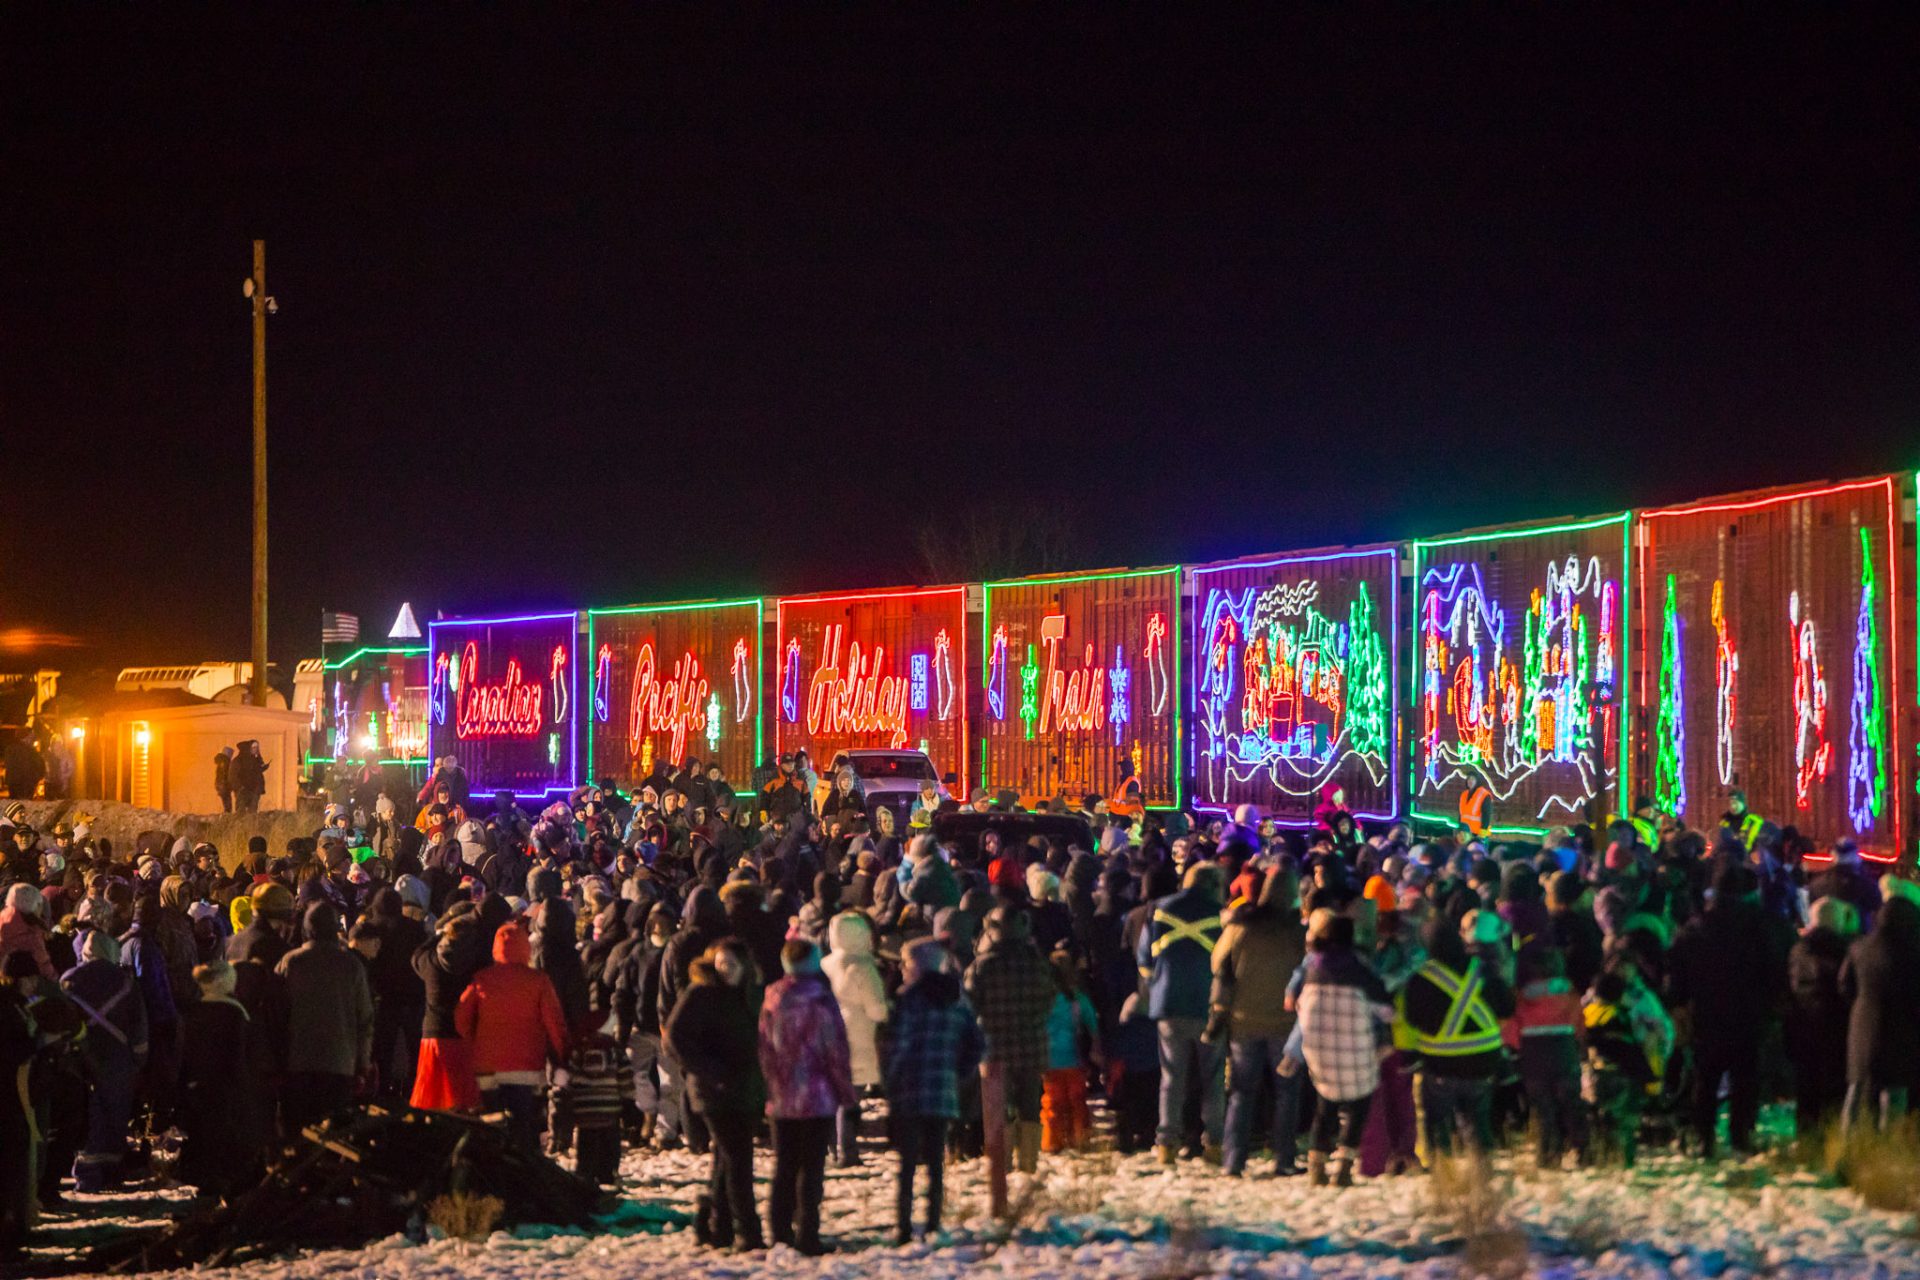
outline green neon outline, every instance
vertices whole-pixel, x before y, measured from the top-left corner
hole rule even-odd
[[[378,647],[370,646],[363,647],[336,661],[326,663],[323,669],[330,671],[339,669],[351,663],[366,654],[411,656],[424,656],[427,652],[427,646]]]
[[[764,597],[755,596],[734,599],[678,602],[663,604],[612,607],[586,610],[588,625],[588,643],[586,651],[597,666],[596,619],[601,616],[700,611],[724,608],[742,608],[752,604],[756,615],[754,632],[756,661],[755,680],[756,696],[753,755],[749,765],[749,781],[753,769],[757,769],[764,758],[764,684],[765,678],[764,645]],[[589,785],[594,784],[593,729],[589,722],[586,780]],[[587,714],[592,717],[592,691],[590,687]]]
[[[1090,581],[1153,576],[1171,573],[1173,580],[1174,618],[1169,621],[1170,630],[1174,631],[1174,663],[1169,679],[1174,683],[1172,756],[1170,763],[1174,794],[1173,810],[1184,808],[1184,721],[1182,640],[1184,600],[1182,589],[1186,567],[1180,563],[1167,566],[1138,570],[1129,569],[1078,574],[1041,575],[982,582],[983,601],[982,626],[982,685],[989,679],[992,635],[991,614],[991,593],[994,588],[1043,584],[1068,585]],[[990,791],[987,774],[988,738],[983,734],[978,772],[979,786]]]
[[[1435,539],[1413,539],[1414,616],[1418,625],[1424,552],[1430,549],[1503,539],[1543,536],[1558,533],[1589,531],[1617,523],[1622,526],[1619,657],[1616,667],[1616,690],[1628,688],[1631,624],[1631,537],[1633,513],[1630,509],[1613,516],[1519,529],[1507,529]],[[1417,752],[1409,734],[1408,748],[1415,756],[1409,767],[1408,819],[1441,825],[1451,829],[1459,824],[1453,819],[1419,810]],[[1619,780],[1616,789],[1616,807],[1621,796],[1631,794],[1629,769],[1631,738],[1630,716],[1621,714]],[[1410,709],[1419,710],[1421,690],[1419,645],[1414,643],[1410,657]],[[1494,826],[1488,827],[1488,835],[1525,835],[1543,839],[1552,828],[1541,826]],[[1616,706],[1627,710],[1616,692]]]

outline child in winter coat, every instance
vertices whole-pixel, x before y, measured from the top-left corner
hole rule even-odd
[[[960,1115],[960,1080],[975,1073],[984,1049],[984,1038],[975,1014],[964,998],[947,949],[934,939],[922,939],[903,952],[903,986],[892,1023],[893,1035],[886,1080],[892,1141],[900,1157],[897,1185],[897,1244],[910,1244],[914,1180],[918,1168],[926,1167],[928,1178],[926,1229],[930,1236],[940,1231],[947,1126]]]
[[[1328,1185],[1330,1157],[1334,1157],[1331,1182],[1350,1187],[1360,1137],[1379,1081],[1379,1060],[1391,1046],[1386,1034],[1391,1008],[1385,986],[1355,952],[1353,919],[1324,908],[1313,911],[1306,937],[1311,954],[1297,1003],[1298,1026],[1311,1080],[1322,1101],[1313,1123],[1309,1165],[1309,1185]]]
[[[1042,1148],[1048,1152],[1082,1149],[1090,1132],[1091,1122],[1087,1099],[1087,1062],[1081,1048],[1083,1035],[1091,1045],[1091,1057],[1097,1066],[1101,1058],[1097,1018],[1093,1006],[1081,987],[1078,972],[1070,954],[1058,950],[1051,959],[1058,990],[1049,1011],[1047,1023],[1048,1067],[1043,1080],[1042,1121]]]
[[[802,938],[785,942],[781,958],[785,976],[767,989],[758,1021],[758,1053],[770,1096],[775,1165],[768,1207],[774,1244],[789,1244],[810,1257],[823,1251],[819,1234],[825,1163],[836,1117],[854,1101],[844,1020],[821,968],[818,947]]]
[[[1641,1112],[1648,1093],[1657,1092],[1673,1042],[1673,1027],[1655,995],[1641,986],[1635,964],[1624,956],[1618,956],[1601,972],[1583,1006],[1582,1018],[1586,1031],[1586,1062],[1583,1083],[1585,1098],[1593,1108],[1599,1146],[1619,1155],[1624,1165],[1631,1168],[1635,1161]]]
[[[832,919],[826,928],[831,951],[821,963],[844,1020],[850,1055],[853,1086],[862,1094],[876,1090],[882,1080],[877,1043],[878,1027],[888,1020],[889,1004],[874,953],[872,925],[865,914],[858,911],[843,911]],[[860,1116],[859,1098],[851,1106],[842,1109],[837,1118],[836,1135],[840,1168],[858,1165],[857,1133]]]
[[[596,1007],[592,1015],[602,1020],[599,1028],[576,1038],[558,1087],[573,1122],[575,1170],[578,1175],[604,1187],[617,1182],[622,1147],[621,1130],[622,1114],[633,1093],[633,1079],[623,1047],[616,1036],[617,1023],[609,1009]]]
[[[1153,1143],[1158,1122],[1159,1048],[1157,1024],[1144,1013],[1144,1003],[1136,993],[1128,995],[1109,1040],[1107,1089],[1115,1114],[1115,1143],[1121,1155],[1147,1150]]]
[[[1563,953],[1550,947],[1523,951],[1517,959],[1519,988],[1515,1015],[1511,1022],[1517,1036],[1520,1075],[1538,1127],[1538,1162],[1541,1168],[1557,1169],[1564,1151],[1570,1147],[1585,1154],[1588,1133],[1586,1115],[1580,1099],[1581,1057],[1578,1032],[1582,1022],[1580,1002],[1566,977]]]

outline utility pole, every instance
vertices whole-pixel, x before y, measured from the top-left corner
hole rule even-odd
[[[253,243],[253,269],[246,291],[252,304],[253,372],[253,500],[251,617],[252,621],[252,666],[251,703],[257,707],[267,705],[268,595],[267,453],[266,448],[266,317],[275,307],[266,292],[264,241],[255,239]]]

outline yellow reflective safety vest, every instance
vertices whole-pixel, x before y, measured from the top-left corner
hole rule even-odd
[[[1450,999],[1448,1007],[1437,1033],[1415,1030],[1412,1047],[1421,1054],[1442,1057],[1458,1057],[1498,1050],[1502,1044],[1499,1022],[1482,997],[1483,981],[1480,959],[1474,958],[1463,975],[1430,960],[1417,971]]]
[[[1156,959],[1169,947],[1182,940],[1194,942],[1210,954],[1215,946],[1222,928],[1222,916],[1218,914],[1190,921],[1164,909],[1156,909],[1152,917],[1153,923],[1166,929],[1152,940],[1149,953]]]

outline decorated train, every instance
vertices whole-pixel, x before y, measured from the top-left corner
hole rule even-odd
[[[1282,823],[1304,826],[1332,793],[1364,822],[1452,828],[1468,818],[1502,838],[1535,839],[1557,825],[1603,821],[1646,805],[1710,829],[1738,789],[1752,810],[1825,846],[1847,837],[1877,861],[1909,858],[1914,765],[1914,499],[1917,476],[1883,475],[1549,523],[1520,524],[1387,544],[976,583],[633,606],[431,623],[424,655],[426,752],[459,759],[476,788],[544,798],[592,778],[629,786],[663,760],[716,759],[739,787],[773,754],[806,749],[818,765],[849,747],[922,750],[954,794],[1014,792],[1026,804],[1107,794],[1130,772],[1149,807],[1225,813],[1247,804]]]

